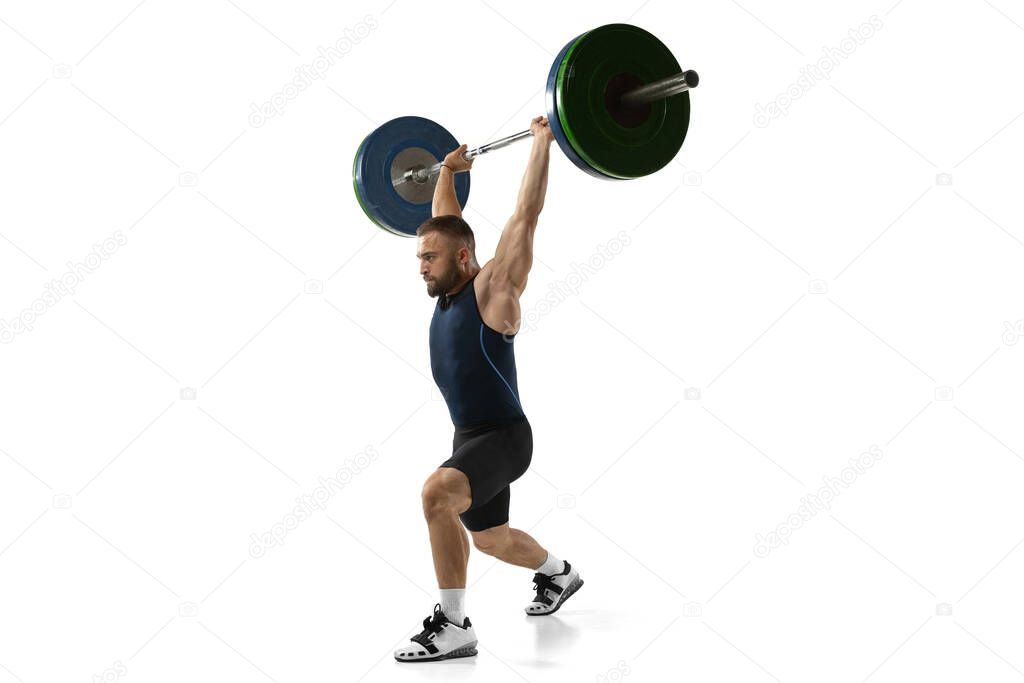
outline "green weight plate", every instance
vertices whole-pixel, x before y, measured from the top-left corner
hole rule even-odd
[[[629,108],[619,103],[619,96],[630,89],[679,73],[681,68],[669,49],[648,31],[626,24],[609,24],[586,33],[569,48],[558,70],[556,92],[559,121],[566,137],[578,155],[597,171],[616,178],[629,179],[651,174],[667,165],[681,149],[688,127],[690,110],[689,93],[685,92],[635,108]]]
[[[566,44],[556,56],[549,71],[545,86],[546,112],[550,128],[556,143],[570,161],[576,166],[591,176],[606,180],[621,180],[617,178],[612,178],[594,169],[578,155],[562,129],[559,115],[556,89],[559,69],[567,52],[584,34],[581,34]]]

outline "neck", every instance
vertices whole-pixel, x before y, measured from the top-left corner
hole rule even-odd
[[[447,296],[453,296],[462,290],[466,285],[480,270],[478,267],[468,270],[460,280],[459,283],[447,292]]]

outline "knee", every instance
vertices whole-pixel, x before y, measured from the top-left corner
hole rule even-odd
[[[470,507],[472,502],[471,491],[468,480],[465,474],[452,468],[439,468],[425,481],[421,494],[424,513],[426,517],[430,519],[440,514],[461,513]]]
[[[502,529],[487,530],[482,532],[473,532],[473,542],[476,549],[485,554],[494,556],[499,555],[504,551],[510,541],[510,535],[507,528]]]
[[[422,505],[425,517],[429,519],[437,515],[449,513],[452,506],[452,497],[448,489],[443,482],[435,478],[430,478],[424,485],[421,494]]]

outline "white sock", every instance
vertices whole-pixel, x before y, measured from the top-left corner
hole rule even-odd
[[[462,627],[465,616],[464,609],[465,596],[466,588],[458,589],[440,589],[440,598],[441,610],[449,620],[457,626]]]
[[[564,566],[563,562],[549,552],[544,563],[534,570],[537,572],[548,575],[558,574],[564,570]]]

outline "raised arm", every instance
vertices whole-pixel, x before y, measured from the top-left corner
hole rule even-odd
[[[510,284],[520,293],[525,287],[533,259],[533,238],[539,215],[543,207],[546,194],[551,143],[554,139],[545,116],[531,120],[531,129],[534,135],[532,148],[513,215],[505,225],[495,252],[495,273],[505,276]]]
[[[432,216],[447,215],[461,216],[461,208],[456,196],[454,184],[454,173],[469,170],[473,164],[473,160],[466,161],[461,154],[466,151],[467,145],[463,145],[449,153],[444,159],[435,187],[432,204]]]

